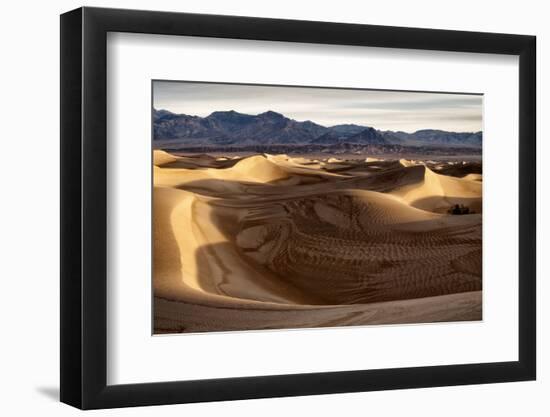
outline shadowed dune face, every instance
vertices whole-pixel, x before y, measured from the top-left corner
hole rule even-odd
[[[472,178],[471,166],[462,179],[457,165],[453,167],[453,177],[439,174],[423,164],[406,161],[373,161],[315,160],[268,155],[234,159],[205,156],[177,157],[161,151],[154,151],[154,252],[155,332],[159,333],[396,323],[473,320],[481,320],[481,206],[482,196],[481,175]],[[455,204],[467,206],[474,214],[451,215],[446,212]]]

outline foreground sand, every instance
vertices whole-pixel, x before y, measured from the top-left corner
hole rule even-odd
[[[333,158],[324,161],[266,155],[230,159],[207,156],[174,156],[161,151],[154,151],[154,333],[313,327],[392,323],[411,323],[481,319],[481,243],[482,177],[459,166],[426,165],[409,161],[343,161]],[[476,214],[450,215],[446,212],[453,204],[463,204]],[[437,174],[450,169],[454,176]]]

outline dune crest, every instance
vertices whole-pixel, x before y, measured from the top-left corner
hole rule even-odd
[[[153,153],[153,165],[158,167],[174,162],[175,162],[179,159],[177,157],[165,151],[161,150],[154,150]]]
[[[233,168],[229,168],[233,171],[232,174],[239,178],[246,180],[254,180],[258,182],[270,182],[289,177],[288,174],[276,164],[265,157],[260,155],[246,158],[237,162]]]
[[[457,204],[463,204],[469,207],[478,214],[482,209],[482,187],[481,183],[462,178],[456,178],[438,174],[425,166],[417,166],[423,173],[423,177],[416,183],[399,188],[393,191],[392,194],[399,197],[406,203],[418,208],[434,212],[444,213],[451,207]]]

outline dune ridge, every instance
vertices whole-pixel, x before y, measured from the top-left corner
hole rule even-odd
[[[257,155],[234,159],[205,156],[176,156],[163,151],[154,151],[154,315],[156,333],[190,332],[276,328],[338,326],[342,325],[472,320],[481,319],[481,179],[451,177],[438,174],[423,163],[370,160],[355,161],[337,160],[315,161],[283,155]],[[455,216],[446,213],[453,204],[467,204],[475,214]]]

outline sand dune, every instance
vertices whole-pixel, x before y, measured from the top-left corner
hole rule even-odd
[[[461,178],[468,180],[477,181],[482,181],[482,175],[480,174],[475,173],[472,173],[468,174]]]
[[[155,150],[153,154],[153,165],[158,167],[172,163],[173,163],[179,160],[176,156],[172,155],[167,152],[160,150]]]
[[[456,178],[438,174],[426,167],[422,166],[423,178],[416,183],[399,188],[391,193],[398,196],[406,203],[421,209],[437,212],[444,212],[451,206],[457,204],[464,204],[468,206],[477,213],[481,213],[482,205],[482,186],[479,182],[470,180],[469,178]]]
[[[281,155],[259,155],[235,159],[200,156],[174,156],[162,151],[154,151],[154,256],[155,332],[169,332],[334,326],[357,324],[401,323],[481,319],[481,183],[471,177],[457,178],[437,174],[423,164],[398,161],[313,161]],[[459,216],[446,214],[452,204],[466,204],[477,213]],[[341,165],[339,172],[330,172],[330,165]]]

